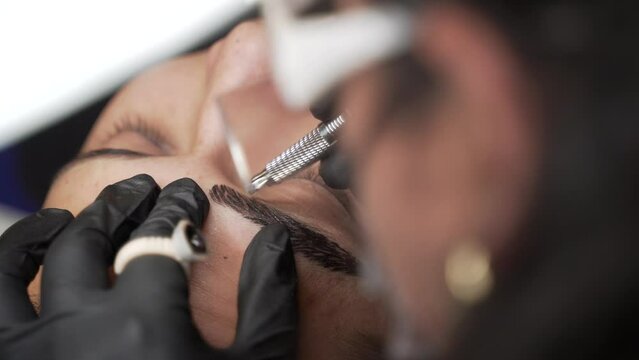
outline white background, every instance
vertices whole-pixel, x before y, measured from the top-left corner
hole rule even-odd
[[[252,0],[182,0],[178,1],[124,0],[97,1],[83,0],[20,0],[16,1],[0,1],[0,149],[57,120],[113,89],[134,73],[146,66],[187,49],[230,23],[249,10],[257,2]]]
[[[20,0],[16,1],[0,1],[0,150],[57,121],[113,90],[131,76],[145,67],[186,50],[226,27],[255,6],[256,0],[182,0],[178,1],[124,0],[97,1],[83,0]],[[19,215],[0,207],[0,232]]]

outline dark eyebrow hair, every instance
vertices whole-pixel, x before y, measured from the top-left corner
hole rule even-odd
[[[82,153],[78,155],[62,167],[53,177],[52,182],[53,183],[60,177],[65,173],[69,171],[72,167],[76,166],[85,160],[102,157],[114,157],[137,158],[149,157],[152,155],[140,152],[124,149],[105,148]]]
[[[290,216],[258,200],[248,197],[225,185],[214,185],[210,190],[209,194],[213,202],[230,208],[239,213],[246,219],[260,226],[276,223],[281,223],[286,226],[289,231],[294,251],[298,252],[313,262],[329,270],[350,275],[357,275],[358,261],[353,255],[315,229],[294,219]]]

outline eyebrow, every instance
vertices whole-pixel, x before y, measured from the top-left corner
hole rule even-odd
[[[293,249],[314,263],[328,270],[353,276],[357,275],[358,261],[351,253],[341,247],[322,233],[308,225],[300,222],[288,215],[260,201],[242,194],[226,185],[215,185],[210,189],[209,194],[213,202],[228,207],[242,215],[246,219],[258,225],[263,226],[275,223],[280,223],[286,226],[289,231]]]

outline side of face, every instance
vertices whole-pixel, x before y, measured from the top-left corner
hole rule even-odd
[[[341,107],[348,109],[353,119],[344,127],[342,144],[354,162],[356,192],[362,204],[362,220],[373,258],[379,263],[386,278],[388,295],[413,321],[420,338],[444,347],[453,328],[456,305],[446,284],[444,270],[447,257],[462,241],[474,241],[486,248],[494,259],[499,259],[512,244],[512,237],[525,212],[536,176],[539,139],[535,123],[535,99],[519,63],[500,31],[479,14],[458,5],[429,6],[417,16],[415,37],[408,67],[406,58],[363,71],[347,80],[341,88]]]
[[[245,198],[232,165],[223,134],[226,126],[231,126],[243,144],[252,163],[259,164],[278,154],[317,124],[308,113],[291,113],[280,104],[270,82],[263,25],[251,22],[239,25],[224,39],[213,45],[208,51],[194,54],[160,65],[138,77],[120,91],[101,115],[81,151],[83,158],[67,166],[52,185],[44,206],[64,208],[76,214],[93,201],[99,192],[107,185],[140,173],[150,174],[161,187],[182,176],[192,178],[207,192],[215,185],[225,185]],[[320,260],[296,253],[300,293],[300,357],[307,359],[344,358],[348,353],[367,357],[368,351],[375,350],[384,327],[383,315],[377,304],[366,299],[359,291],[356,276],[325,268]],[[207,260],[193,266],[190,284],[190,299],[195,322],[205,339],[214,346],[227,347],[233,340],[237,315],[236,303],[239,273],[244,250],[260,226],[225,204],[213,201],[203,228],[209,253]],[[254,199],[289,216],[310,229],[323,235],[331,243],[354,256],[358,253],[352,217],[333,192],[327,189],[311,173],[260,192]]]

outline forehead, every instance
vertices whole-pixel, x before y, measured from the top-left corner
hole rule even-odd
[[[141,173],[146,173],[152,176],[161,188],[173,180],[167,175],[176,173],[183,174],[186,170],[178,168],[182,166],[179,161],[172,161],[169,165],[164,161],[149,159],[132,160],[113,158],[104,159],[93,159],[83,162],[71,167],[57,178],[50,188],[44,203],[42,207],[64,208],[76,215],[96,198],[100,191],[110,184],[126,179]],[[162,169],[170,165],[174,172]]]
[[[113,131],[113,123],[125,117],[142,115],[147,119],[157,124],[160,128],[171,127],[179,123],[181,128],[186,129],[194,128],[197,124],[206,86],[206,55],[203,51],[194,54],[178,58],[158,65],[144,72],[123,87],[115,96],[101,114],[85,143],[83,151],[102,140],[105,134]],[[177,137],[176,145],[191,142],[193,134],[185,131],[178,131],[170,134]]]
[[[137,101],[126,101],[130,98],[136,98],[141,94],[151,101],[164,101],[171,99],[172,107],[161,107],[159,111],[165,112],[169,110],[169,115],[183,108],[191,108],[192,101],[198,101],[191,95],[202,94],[206,84],[207,75],[206,66],[206,52],[198,52],[162,63],[141,73],[125,86],[118,94],[118,98],[122,98],[122,105],[131,105],[140,106]],[[147,110],[155,111],[155,106]],[[171,88],[166,88],[166,84],[170,84]],[[186,102],[187,98],[191,102]]]

